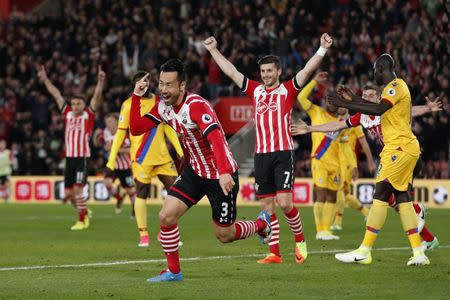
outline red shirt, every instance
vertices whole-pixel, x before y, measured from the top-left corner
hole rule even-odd
[[[168,106],[162,101],[158,101],[152,109],[146,116],[153,120],[157,124],[165,122],[171,126],[177,133],[184,148],[189,152],[189,163],[196,174],[203,178],[212,179],[219,179],[219,175],[225,172],[233,174],[238,168],[225,137],[222,127],[210,103],[198,95],[187,93],[185,100],[178,107]],[[225,148],[223,161],[217,162],[216,155],[220,151],[213,148],[207,136],[217,129],[219,130],[220,145]],[[221,171],[221,166],[224,166]]]
[[[381,117],[379,116],[362,114],[360,113],[356,113],[356,114],[352,116],[346,121],[348,126],[350,127],[354,127],[360,125],[361,125],[366,129],[367,129],[369,133],[377,139],[382,146],[384,146],[382,130],[381,129]]]
[[[80,116],[75,116],[70,106],[65,104],[62,109],[63,114],[65,119],[65,156],[74,158],[79,157],[90,157],[91,153],[90,154],[89,140],[92,134],[94,126],[95,117],[94,113],[90,107],[86,107]]]
[[[256,140],[255,153],[269,153],[279,151],[293,150],[293,141],[290,132],[291,113],[298,94],[300,92],[300,88],[294,79],[281,83],[278,87],[271,89],[264,88],[264,85],[255,81],[245,78],[242,89],[252,100],[254,109],[254,117],[256,128]]]

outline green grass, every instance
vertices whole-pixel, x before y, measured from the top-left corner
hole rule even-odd
[[[159,206],[148,206],[152,243],[148,249],[138,248],[135,221],[130,219],[127,213],[114,215],[112,206],[92,206],[94,217],[91,228],[82,232],[72,232],[68,230],[76,218],[72,207],[56,205],[29,205],[7,204],[0,206],[0,268],[8,267],[74,265],[104,262],[153,260],[153,262],[99,266],[0,271],[0,299],[203,299],[324,298],[366,298],[429,299],[448,298],[450,291],[450,237],[448,230],[450,210],[430,210],[426,224],[439,238],[443,247],[428,253],[432,265],[423,267],[406,267],[406,262],[410,256],[410,250],[373,251],[373,264],[369,266],[341,264],[334,259],[334,254],[317,252],[341,249],[352,249],[358,246],[364,232],[363,217],[347,208],[344,220],[344,230],[339,241],[321,242],[314,240],[314,225],[311,207],[301,210],[309,249],[311,253],[305,265],[294,264],[292,236],[285,222],[281,220],[281,248],[285,263],[278,265],[256,265],[257,257],[251,254],[265,253],[268,249],[255,238],[224,245],[214,239],[210,208],[206,206],[193,207],[180,223],[181,236],[184,243],[180,253],[182,258],[221,256],[245,256],[238,258],[230,258],[184,261],[182,265],[185,281],[178,283],[148,284],[144,279],[157,274],[165,267],[161,248],[155,240],[158,227],[156,219]],[[376,244],[377,248],[408,247],[408,242],[402,231],[398,216],[391,210],[387,221]],[[258,212],[258,207],[239,207],[239,217],[254,218]]]

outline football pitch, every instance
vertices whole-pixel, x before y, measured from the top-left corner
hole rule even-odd
[[[299,265],[294,262],[293,251],[294,242],[290,230],[279,210],[281,249],[285,263],[278,265],[258,265],[255,260],[263,257],[268,251],[267,247],[259,244],[257,237],[224,245],[217,241],[214,236],[209,205],[194,207],[185,215],[180,224],[180,234],[184,244],[180,251],[182,259],[181,265],[185,280],[181,282],[153,284],[145,282],[147,278],[158,274],[166,265],[163,252],[155,237],[159,229],[157,217],[160,206],[148,206],[151,243],[149,248],[137,248],[138,239],[135,221],[130,219],[127,205],[121,215],[115,215],[112,206],[100,205],[91,207],[94,214],[89,230],[73,233],[69,229],[75,220],[75,213],[72,207],[66,205],[0,204],[0,299],[265,299],[310,298],[329,299],[334,298],[357,299],[365,298],[428,299],[448,299],[450,292],[450,236],[448,232],[450,216],[450,210],[428,210],[427,226],[439,239],[442,247],[427,253],[432,265],[420,267],[407,267],[406,263],[411,254],[406,236],[402,232],[398,217],[392,209],[372,253],[373,262],[370,266],[342,264],[334,259],[334,252],[353,250],[358,246],[364,231],[364,218],[350,209],[345,210],[344,231],[337,233],[342,238],[338,241],[315,241],[312,208],[302,208],[301,213],[308,245],[309,255],[305,264]],[[256,207],[238,207],[238,218],[254,219],[260,209]]]

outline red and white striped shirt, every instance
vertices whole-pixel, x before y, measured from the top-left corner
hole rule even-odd
[[[90,154],[89,140],[91,136],[93,131],[95,118],[95,114],[89,106],[78,116],[74,114],[70,105],[65,104],[62,109],[65,119],[65,157],[90,157],[91,153]]]
[[[226,171],[231,174],[235,172],[238,168],[225,137],[222,127],[210,103],[199,95],[188,93],[183,101],[178,107],[168,106],[162,101],[158,101],[147,116],[156,123],[166,122],[176,131],[184,147],[189,153],[189,163],[196,174],[203,178],[212,179],[219,179],[219,168],[224,162],[218,162],[215,153],[219,152],[214,150],[210,142],[208,141],[207,136],[215,130],[219,130],[221,146],[224,147]]]
[[[274,89],[268,89],[262,84],[244,77],[242,90],[252,99],[254,110],[254,116],[256,131],[256,140],[255,153],[269,153],[279,151],[293,150],[293,141],[290,132],[291,113],[297,96],[300,91],[300,88],[294,79],[282,83]]]
[[[377,139],[381,146],[384,146],[383,136],[381,128],[381,117],[379,116],[362,114],[360,113],[356,113],[356,114],[350,117],[346,122],[349,127],[355,127],[361,124],[363,128],[367,129],[370,134]]]
[[[130,168],[131,163],[130,154],[128,153],[120,153],[120,151],[117,155],[115,162],[115,169],[120,170],[126,170]],[[106,127],[103,131],[103,137],[105,144],[111,146],[114,140],[115,136],[115,134],[113,135]],[[128,137],[128,133],[119,149],[129,149],[131,145],[130,139]]]

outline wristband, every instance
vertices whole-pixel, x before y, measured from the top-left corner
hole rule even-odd
[[[328,49],[321,46],[317,51],[316,54],[320,56],[324,57]]]

